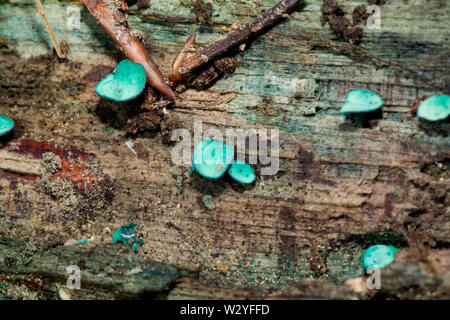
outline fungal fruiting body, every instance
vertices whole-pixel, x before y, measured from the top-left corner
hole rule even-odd
[[[126,56],[128,58],[135,63],[139,63],[144,67],[147,78],[151,86],[157,89],[162,93],[171,99],[175,99],[175,95],[169,85],[165,82],[164,77],[139,38],[134,34],[129,26],[127,17],[122,10],[121,6],[117,6],[113,3],[99,0],[82,0],[83,4],[102,26]]]
[[[194,148],[194,153],[192,157],[192,162],[193,168],[203,177],[210,179],[217,179],[223,176],[233,161],[234,153],[233,147],[226,143],[212,140],[206,140],[198,143]]]
[[[250,184],[252,183],[256,180],[256,176],[251,166],[248,164],[238,160],[235,160],[229,169],[228,173],[232,178],[240,183],[245,184]]]
[[[394,261],[395,257],[395,252],[400,249],[394,247],[390,245],[374,245],[376,246],[369,247],[364,254],[363,259],[363,264],[365,269],[371,268],[372,269],[380,269],[386,266]]]
[[[8,133],[12,130],[14,126],[14,122],[11,118],[4,116],[0,114],[0,136],[4,135]]]
[[[440,95],[438,96],[433,96],[428,98],[422,102],[419,106],[417,113],[417,117],[430,121],[436,121],[445,120],[450,114],[450,96],[446,95]]]
[[[341,114],[356,114],[367,113],[375,111],[381,108],[383,104],[382,98],[377,94],[369,90],[365,89],[356,89],[351,91],[347,95],[346,100],[344,105],[339,112]]]
[[[136,224],[134,223],[130,223],[128,224],[123,226],[116,231],[113,236],[113,242],[116,243],[121,242],[127,244],[131,244],[134,251],[138,250],[139,246],[143,244],[143,240],[137,238],[135,230]]]
[[[98,83],[95,88],[95,92],[101,97],[118,102],[124,102],[132,100],[139,96],[145,88],[146,80],[146,74],[145,70],[141,64],[131,62],[130,60],[122,60],[117,66],[112,73],[109,74]]]

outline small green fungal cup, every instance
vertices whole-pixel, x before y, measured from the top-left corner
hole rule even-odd
[[[435,96],[430,97],[425,100],[420,104],[417,112],[417,116],[422,119],[430,121],[438,121],[447,119],[450,114],[450,96],[446,95],[441,95]]]
[[[339,112],[341,114],[356,114],[367,113],[375,111],[381,108],[383,104],[382,98],[377,94],[369,90],[365,89],[356,89],[351,91],[347,95],[346,100],[344,105]]]
[[[131,244],[133,249],[135,252],[138,250],[139,246],[143,244],[143,240],[137,238],[135,230],[136,224],[134,223],[130,223],[128,224],[123,226],[116,231],[113,235],[113,242],[115,243],[119,243],[119,242],[127,244]]]
[[[228,173],[232,178],[240,183],[245,184],[250,184],[252,183],[256,180],[256,176],[251,166],[248,164],[238,160],[235,160],[229,169]]]
[[[192,163],[193,167],[202,177],[210,179],[217,179],[223,176],[233,161],[234,153],[233,147],[226,143],[212,140],[206,140],[198,143],[194,148],[194,153],[192,157]]]
[[[11,118],[4,116],[0,114],[0,136],[4,135],[10,132],[14,127],[14,122]]]
[[[394,247],[390,245],[374,245],[376,246],[369,247],[364,254],[363,259],[363,265],[366,270],[369,268],[374,269],[380,269],[386,266],[394,261],[395,258],[394,253],[400,249]]]
[[[145,87],[146,81],[146,73],[144,67],[138,63],[134,63],[129,60],[122,60],[116,67],[113,72],[109,74],[98,83],[94,89],[97,94],[102,97],[117,102],[124,102],[132,100],[136,98],[141,94]]]

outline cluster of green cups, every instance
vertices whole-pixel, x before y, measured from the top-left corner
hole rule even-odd
[[[198,143],[194,148],[194,153],[191,158],[192,162],[193,170],[197,171],[202,177],[210,179],[217,179],[223,176],[228,170],[228,174],[235,180],[243,184],[251,184],[256,180],[256,176],[251,166],[239,160],[233,161],[234,155],[234,151],[233,147],[226,143],[212,140],[205,140]]]

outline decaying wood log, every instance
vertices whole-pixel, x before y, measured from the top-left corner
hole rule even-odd
[[[79,3],[43,1],[46,16],[57,38],[69,43],[68,59],[61,63],[52,53],[52,46],[33,3],[18,6],[7,0],[0,3],[0,113],[15,119],[15,131],[0,138],[0,287],[0,296],[7,298],[78,299],[119,298],[260,298],[374,298],[377,293],[361,291],[360,284],[366,276],[360,260],[365,249],[372,244],[387,243],[400,247],[396,262],[383,269],[380,297],[449,299],[448,270],[448,247],[450,242],[449,179],[450,140],[448,122],[425,123],[409,111],[416,98],[449,92],[449,6],[439,1],[389,2],[381,6],[381,30],[363,28],[361,50],[392,64],[381,64],[366,56],[332,48],[337,39],[332,30],[320,23],[322,1],[314,1],[254,42],[251,47],[237,55],[237,69],[206,90],[185,90],[165,112],[192,133],[194,121],[202,121],[204,131],[213,128],[225,133],[226,128],[280,129],[280,169],[276,176],[260,176],[261,165],[254,165],[258,178],[254,185],[245,188],[226,177],[213,182],[188,173],[191,166],[177,166],[171,161],[170,126],[157,122],[154,129],[132,135],[125,133],[126,122],[141,113],[139,100],[119,105],[99,98],[92,89],[123,58],[104,30]],[[213,2],[212,25],[205,25],[189,19],[177,24],[176,17],[195,19],[195,14],[178,0],[151,1],[150,11],[172,19],[163,21],[144,19],[130,12],[129,21],[152,45],[152,55],[163,73],[169,74],[173,59],[193,31],[198,43],[206,47],[230,31],[225,25],[244,24],[278,2],[273,0],[245,1]],[[337,115],[348,91],[360,87],[371,89],[384,97],[383,118],[363,129]],[[114,230],[133,221],[144,243],[135,255],[128,246],[111,243]],[[64,288],[67,264],[83,265],[81,290],[68,291]],[[64,18],[70,5],[81,10],[81,28],[69,29]],[[404,66],[436,84],[432,86],[393,65]],[[347,14],[365,1],[340,2]],[[211,195],[214,208],[205,208],[203,197]],[[32,27],[15,30],[13,26],[25,24]],[[74,244],[78,238],[88,240],[87,244]]]

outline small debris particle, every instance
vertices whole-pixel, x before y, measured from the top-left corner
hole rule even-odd
[[[51,152],[47,152],[42,154],[42,165],[46,171],[52,174],[53,174],[61,170],[62,166],[61,158],[57,155]]]
[[[138,156],[135,150],[134,151],[134,146],[133,141],[129,140],[125,142],[125,145],[137,158]]]
[[[216,266],[216,270],[223,274],[226,274],[228,271],[228,266],[224,264],[217,264]]]
[[[353,26],[355,26],[363,22],[365,22],[370,15],[372,15],[367,12],[367,9],[365,5],[359,5],[354,8],[352,14],[353,22]]]
[[[207,2],[206,4],[203,0],[196,0],[196,2],[192,4],[193,9],[194,9],[197,21],[202,24],[207,24],[211,25],[213,24],[212,17],[213,7],[212,3]]]
[[[61,300],[71,300],[71,295],[69,291],[65,289],[61,288],[60,288],[58,292],[59,296]]]
[[[205,195],[202,200],[205,207],[209,210],[213,210],[215,207],[214,203],[213,202],[213,197],[210,195]]]
[[[15,264],[17,260],[15,258],[11,257],[5,257],[4,259],[4,263],[6,267],[10,268],[13,264]]]
[[[351,24],[349,20],[345,17],[345,13],[336,0],[324,0],[321,9],[322,14],[321,19],[321,23],[323,27],[328,23],[330,27],[339,39],[343,39],[351,43],[356,45],[360,43],[362,39],[363,34],[363,30],[359,27],[351,28]],[[360,12],[361,8],[355,11]],[[358,21],[361,17],[357,16]]]

